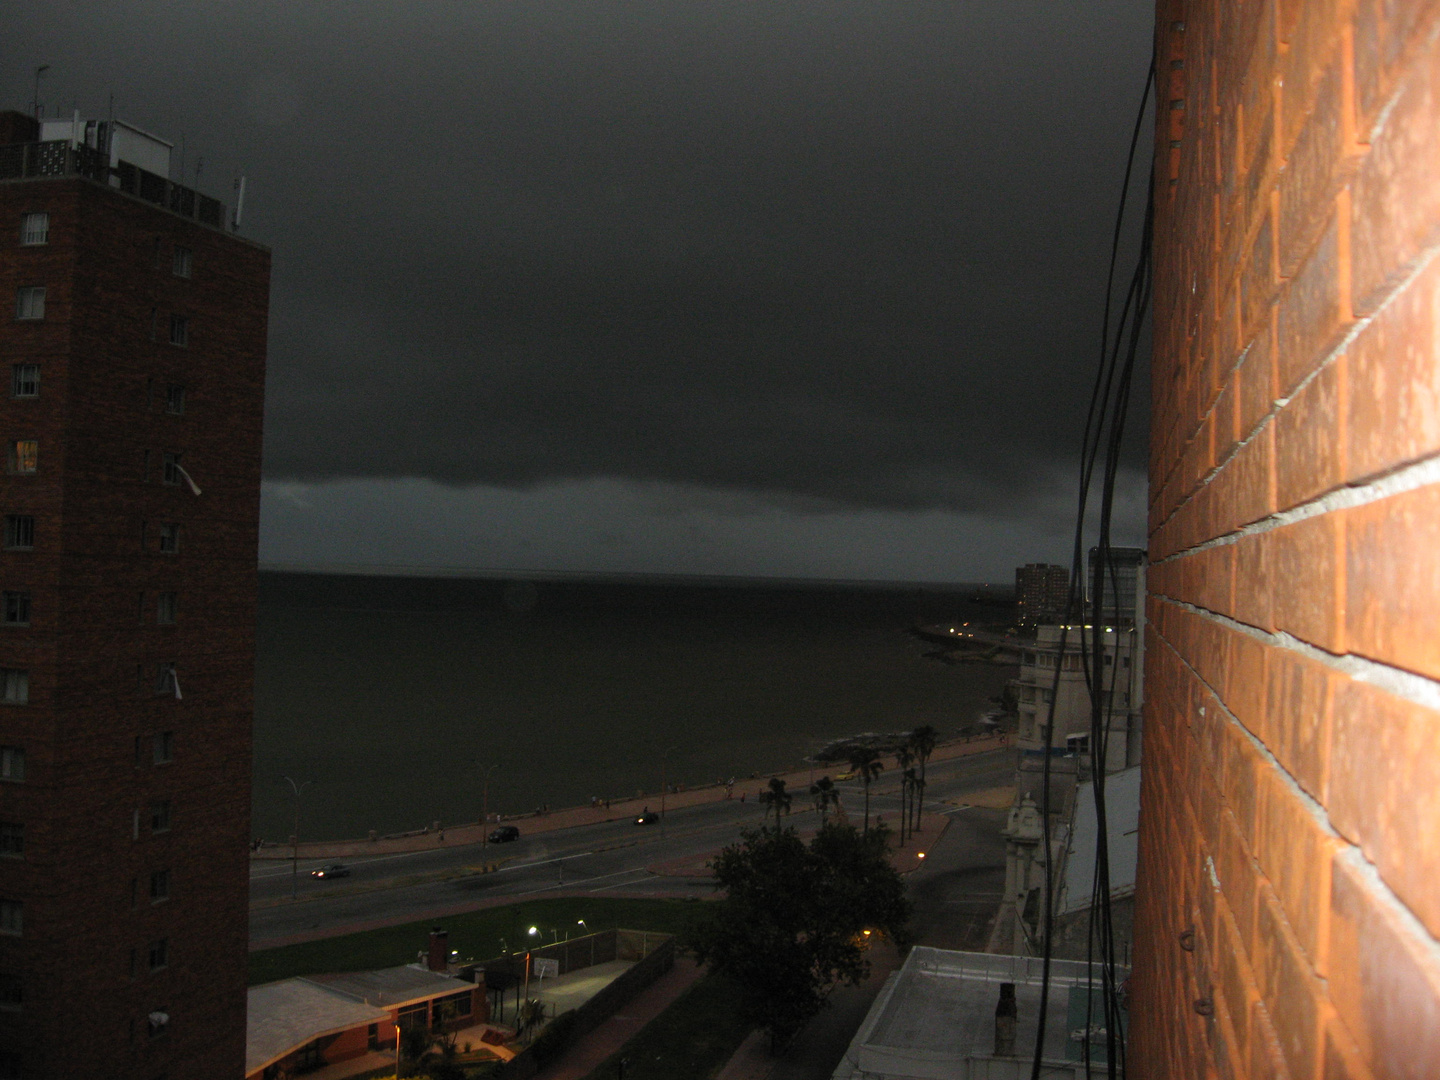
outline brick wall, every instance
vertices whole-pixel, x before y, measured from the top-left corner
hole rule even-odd
[[[1157,6],[1157,273],[1151,485],[1147,732],[1136,928],[1132,1062],[1135,1077],[1435,1078],[1440,1072],[1440,258],[1440,4],[1415,0],[1160,0]]]

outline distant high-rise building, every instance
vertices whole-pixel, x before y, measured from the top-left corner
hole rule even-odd
[[[1142,624],[1144,613],[1146,550],[1137,548],[1113,548],[1109,549],[1109,565],[1104,576],[1104,597],[1100,606],[1100,622],[1103,626],[1134,627]],[[1091,597],[1091,613],[1094,609],[1093,591],[1098,550],[1091,547],[1088,558],[1088,571],[1085,587],[1086,594]]]
[[[114,122],[44,122],[10,112],[0,119],[0,293],[12,307],[0,322],[0,401],[7,467],[0,481],[3,548],[0,552],[0,1077],[206,1080],[244,1075],[252,703],[261,437],[270,259],[267,249],[227,232],[223,205],[169,179],[169,144]]]
[[[1020,623],[1036,624],[1064,619],[1068,607],[1070,586],[1068,567],[1059,565],[1036,563],[1016,568],[1016,592]]]

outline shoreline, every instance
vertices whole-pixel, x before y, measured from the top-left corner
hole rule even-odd
[[[293,846],[279,841],[250,852],[251,862],[280,861],[301,858],[309,860],[337,859],[479,845],[497,823],[529,822],[524,835],[623,820],[653,799],[658,803],[658,794],[612,800],[609,806],[576,806],[538,814],[503,815],[488,823],[472,822],[430,830],[382,837],[334,840],[305,841]],[[928,760],[937,762],[984,753],[1013,745],[1009,732],[969,739],[954,739],[938,744]],[[823,772],[819,767],[765,774],[735,782],[731,797],[751,799],[767,789],[770,778],[779,777],[796,792],[808,792],[811,774]],[[665,798],[666,810],[726,800],[726,785],[714,784],[669,793]],[[894,755],[883,756],[887,771],[894,768]],[[844,764],[836,762],[830,771],[844,771]]]

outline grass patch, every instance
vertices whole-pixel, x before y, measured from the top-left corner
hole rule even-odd
[[[741,1016],[740,1007],[744,991],[738,983],[714,974],[702,978],[613,1055],[591,1072],[586,1080],[615,1080],[619,1058],[627,1059],[625,1080],[707,1080],[723,1068],[752,1028]]]
[[[702,904],[696,901],[611,898],[555,897],[478,910],[438,920],[448,932],[450,946],[466,959],[487,959],[503,953],[502,939],[513,950],[522,947],[527,927],[537,925],[548,944],[557,930],[561,939],[614,928],[680,933],[698,916]],[[383,928],[249,953],[248,984],[253,985],[301,975],[374,969],[414,962],[417,952],[427,947],[428,933],[437,920],[422,920]],[[577,925],[584,918],[586,927]]]

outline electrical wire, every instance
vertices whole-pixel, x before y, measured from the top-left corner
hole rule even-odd
[[[1100,357],[1084,431],[1067,621],[1061,632],[1047,717],[1042,775],[1042,839],[1045,853],[1041,996],[1030,1080],[1039,1080],[1049,1002],[1050,972],[1053,950],[1054,876],[1051,830],[1051,763],[1055,709],[1071,618],[1080,615],[1080,652],[1092,706],[1089,742],[1097,820],[1096,863],[1087,936],[1087,958],[1093,956],[1095,939],[1099,938],[1108,1071],[1112,1080],[1123,1067],[1122,1005],[1116,981],[1113,924],[1110,899],[1104,777],[1118,665],[1118,629],[1109,687],[1105,683],[1103,616],[1107,577],[1113,585],[1117,612],[1119,599],[1118,576],[1109,544],[1114,495],[1135,364],[1152,292],[1153,201],[1148,198],[1140,249],[1112,339],[1111,321],[1114,280],[1137,150],[1155,74],[1155,60],[1152,53],[1133,130],[1115,224],[1105,296]],[[1088,499],[1103,444],[1104,451],[1099,528],[1090,593],[1094,609],[1088,612],[1079,587],[1084,579],[1084,535]],[[1086,1020],[1082,1047],[1087,1076],[1090,1072],[1090,1034],[1093,996],[1093,963],[1088,963]],[[1086,640],[1087,613],[1092,640]],[[1153,186],[1153,155],[1148,192]]]

